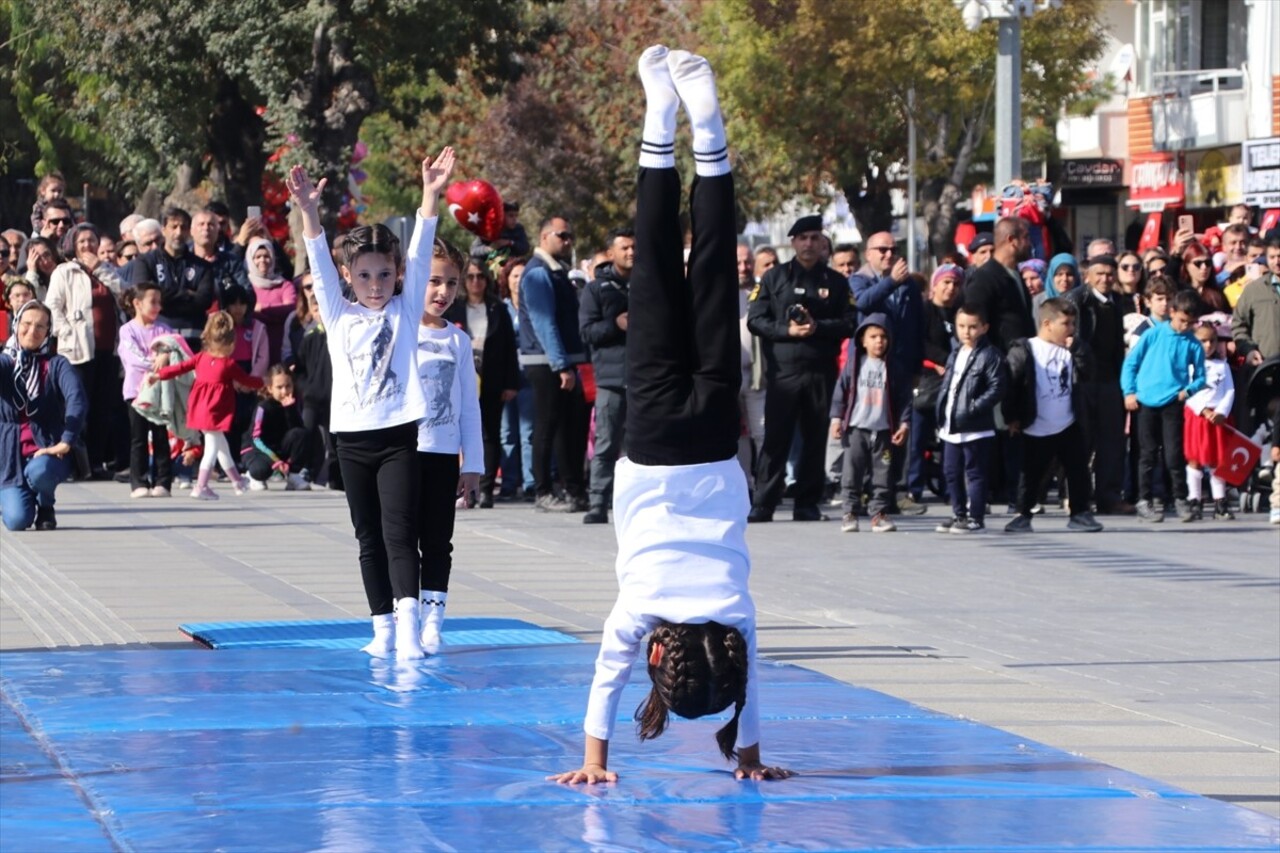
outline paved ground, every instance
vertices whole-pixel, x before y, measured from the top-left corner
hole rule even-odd
[[[750,528],[762,653],[973,720],[1280,817],[1280,532],[1255,515],[1234,522],[1140,527],[1135,521],[1107,519],[1109,530],[1099,535],[1067,535],[1060,515],[1037,518],[1035,536],[943,537],[932,532],[939,511],[902,522],[899,534],[841,534],[836,523],[799,525],[785,520]],[[58,533],[0,533],[0,649],[184,643],[175,626],[188,621],[327,618],[365,614],[344,497],[337,493],[259,493],[209,504],[186,499],[130,501],[123,486],[96,483],[60,489]],[[457,534],[450,614],[518,617],[594,639],[615,595],[612,529],[582,526],[579,516],[540,516],[523,504],[461,514]]]

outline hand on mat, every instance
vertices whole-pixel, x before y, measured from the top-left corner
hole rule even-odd
[[[772,767],[766,766],[759,762],[744,762],[739,764],[734,774],[736,779],[757,781],[785,779],[795,775],[794,771],[779,767]]]
[[[603,782],[615,782],[619,779],[616,772],[609,771],[602,765],[588,764],[577,770],[551,775],[545,778],[550,781],[555,781],[562,784],[595,784]]]

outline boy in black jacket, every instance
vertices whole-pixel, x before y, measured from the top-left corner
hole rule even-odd
[[[870,469],[873,491],[869,507],[872,518],[871,532],[889,532],[897,529],[886,513],[886,508],[894,502],[894,484],[890,476],[893,458],[903,451],[909,429],[911,382],[901,365],[889,356],[890,344],[887,320],[885,314],[871,314],[862,322],[850,343],[845,366],[839,377],[830,408],[832,439],[842,440],[845,447],[841,484],[843,503],[842,532],[856,532],[859,528],[858,516],[862,513],[862,486]]]
[[[1104,528],[1090,515],[1090,475],[1082,420],[1083,403],[1080,385],[1087,370],[1083,349],[1074,356],[1067,347],[1075,331],[1076,308],[1063,298],[1053,298],[1041,305],[1038,336],[1013,342],[1007,357],[1012,382],[1002,408],[1011,433],[1022,433],[1023,463],[1017,498],[1018,515],[1005,526],[1005,533],[1032,533],[1031,512],[1043,478],[1055,458],[1063,465],[1071,510],[1067,530],[1079,532],[1097,532]]]
[[[965,305],[957,312],[954,324],[959,345],[948,358],[937,402],[939,437],[944,446],[944,474],[952,503],[953,517],[936,528],[937,532],[963,534],[983,531],[987,497],[987,474],[995,444],[995,410],[1003,398],[1010,381],[1004,358],[985,338],[989,328],[983,308]]]

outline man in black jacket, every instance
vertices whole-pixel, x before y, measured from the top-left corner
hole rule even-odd
[[[179,208],[168,208],[163,215],[163,246],[138,255],[125,270],[126,284],[133,285],[145,281],[153,281],[160,285],[162,297],[160,321],[168,325],[184,338],[194,352],[202,348],[201,338],[209,309],[216,297],[215,283],[211,267],[188,250],[191,222],[190,214]]]
[[[613,473],[624,442],[626,369],[626,340],[629,280],[634,260],[635,248],[634,229],[618,228],[611,232],[607,252],[608,260],[595,268],[596,278],[583,289],[579,305],[579,320],[582,339],[590,351],[596,381],[594,453],[590,463],[589,508],[583,520],[586,524],[607,524],[612,495]]]
[[[995,248],[991,259],[976,270],[965,286],[964,303],[980,309],[989,320],[990,328],[987,339],[1006,353],[1014,340],[1036,336],[1037,331],[1033,319],[1032,302],[1016,268],[1019,262],[1029,259],[1032,245],[1026,220],[1016,217],[1006,217],[998,221],[994,231]]]
[[[1094,492],[1099,514],[1132,515],[1135,508],[1122,500],[1125,438],[1125,410],[1120,384],[1120,373],[1125,355],[1123,318],[1125,312],[1114,291],[1118,263],[1113,255],[1101,255],[1088,259],[1085,271],[1086,285],[1069,290],[1065,297],[1077,310],[1076,332],[1072,344],[1073,353],[1088,347],[1091,374],[1082,384],[1087,458],[1091,458],[1095,483]]]
[[[846,279],[821,262],[827,246],[819,215],[800,217],[789,231],[796,257],[768,271],[749,297],[748,330],[762,339],[766,368],[765,441],[757,466],[753,507],[747,519],[751,522],[769,522],[782,497],[786,462],[798,422],[800,429],[802,454],[796,473],[794,520],[815,521],[823,519],[819,507],[825,484],[824,464],[827,432],[827,416],[836,377],[839,349],[856,327],[856,311]]]

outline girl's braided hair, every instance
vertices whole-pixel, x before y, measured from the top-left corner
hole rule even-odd
[[[460,274],[466,270],[467,261],[462,252],[447,240],[441,237],[435,237],[432,252],[433,259],[442,259],[451,262],[458,270]]]
[[[351,269],[355,260],[359,255],[367,253],[377,253],[391,256],[394,266],[398,269],[402,266],[403,258],[399,238],[383,224],[370,226],[366,225],[358,226],[339,238],[338,244],[343,266]]]
[[[729,761],[737,758],[736,743],[739,717],[745,704],[748,674],[748,654],[746,641],[738,630],[713,622],[694,624],[660,622],[654,629],[649,640],[648,651],[652,662],[655,646],[663,646],[658,662],[649,664],[649,673],[653,686],[647,698],[636,710],[637,731],[641,740],[655,739],[665,731],[671,711],[688,720],[722,711],[731,704],[735,705],[734,717],[715,735],[720,751]]]

